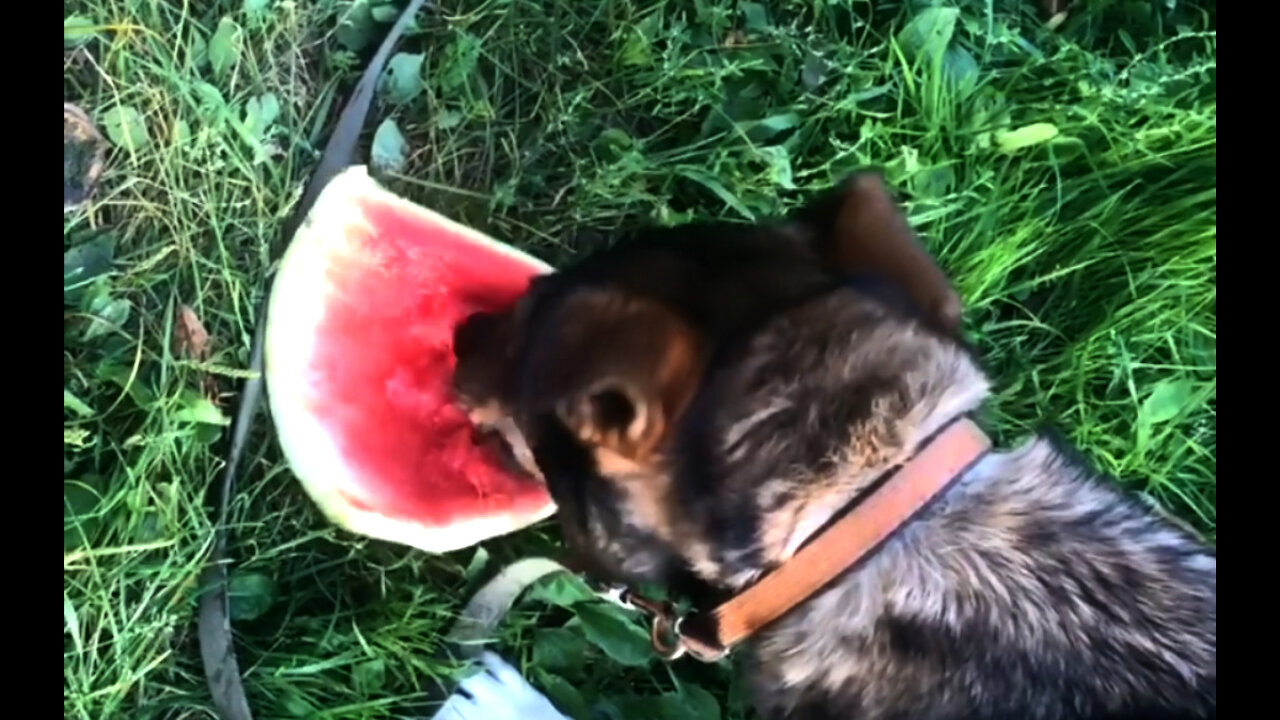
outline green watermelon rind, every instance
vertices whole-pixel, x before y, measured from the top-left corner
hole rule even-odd
[[[371,225],[360,209],[361,204],[375,203],[401,213],[417,216],[490,252],[509,256],[544,274],[553,271],[549,265],[506,244],[390,192],[373,179],[365,166],[355,165],[342,172],[327,185],[300,226],[279,264],[269,302],[264,354],[264,368],[269,407],[282,450],[299,483],[329,521],[350,532],[435,553],[458,550],[498,536],[509,534],[552,516],[556,508],[551,499],[532,513],[492,512],[439,525],[393,517],[353,506],[342,494],[361,497],[361,480],[343,457],[334,438],[308,408],[315,396],[307,381],[309,364],[330,288],[325,271],[331,258],[350,248],[348,228]]]

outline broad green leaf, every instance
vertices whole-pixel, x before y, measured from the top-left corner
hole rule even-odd
[[[101,294],[90,303],[90,313],[94,316],[84,334],[86,341],[106,334],[124,324],[127,320],[131,312],[131,305],[128,300],[121,298],[112,299],[108,294]]]
[[[83,45],[96,36],[95,28],[96,24],[92,19],[79,15],[72,15],[64,19],[64,47],[73,47]]]
[[[109,271],[114,260],[115,236],[108,234],[104,234],[74,247],[64,253],[64,295],[82,288],[90,281]]]
[[[229,614],[232,620],[249,621],[262,616],[274,605],[277,597],[277,584],[272,578],[262,573],[252,572],[234,572],[228,580],[227,591],[229,606]]]
[[[1048,123],[1036,123],[1021,127],[1011,131],[998,131],[995,136],[995,140],[998,147],[1002,152],[1011,153],[1029,147],[1049,142],[1058,136],[1059,130],[1055,125]]]
[[[635,143],[633,139],[626,131],[619,128],[607,128],[599,134],[591,146],[592,152],[599,157],[607,161],[615,161],[621,158],[627,149],[634,147]]]
[[[70,635],[77,653],[84,653],[84,647],[80,627],[79,617],[70,598],[64,590],[64,620],[65,632]]]
[[[103,363],[98,366],[94,374],[97,379],[114,384],[123,390],[127,391],[129,395],[140,408],[147,408],[157,401],[156,395],[147,385],[141,377],[135,377],[134,371],[130,365],[111,363]],[[144,369],[142,375],[146,374]]]
[[[921,58],[932,59],[939,59],[947,48],[953,38],[959,13],[958,8],[934,6],[924,9],[909,21],[898,34],[897,41],[909,61],[914,62]]]
[[[621,65],[627,67],[644,66],[650,64],[653,59],[653,54],[650,41],[638,27],[632,26],[625,31],[626,38],[619,53],[617,62]]]
[[[86,428],[69,428],[64,426],[64,438],[63,442],[64,446],[71,446],[81,448],[88,446],[90,433]]]
[[[578,603],[596,598],[595,593],[578,577],[562,573],[558,573],[536,584],[528,590],[524,599],[566,608],[571,607]]]
[[[719,110],[710,109],[703,129],[703,137],[707,135],[708,131],[714,132],[730,127],[732,123],[756,121],[770,112],[772,104],[770,97],[773,91],[760,82],[749,82],[745,80],[731,85],[728,95],[721,104]]]
[[[77,415],[81,417],[88,417],[94,415],[94,409],[69,390],[64,388],[64,409],[70,409]]]
[[[136,108],[130,105],[118,105],[105,112],[102,118],[102,124],[106,134],[113,145],[137,150],[147,146],[150,139],[146,124],[143,116]]]
[[[784,146],[776,145],[757,149],[759,153],[769,165],[770,169],[771,182],[779,187],[787,189],[794,189],[792,165],[790,155]]]
[[[582,668],[588,648],[586,640],[579,634],[567,628],[541,628],[534,631],[532,640],[533,648],[532,662],[535,666],[556,672],[567,672],[572,675]]]
[[[207,52],[215,77],[221,78],[234,69],[240,57],[243,33],[239,25],[233,19],[224,16],[220,21],[214,34],[208,44]]]
[[[253,98],[246,103],[244,120],[241,126],[241,135],[254,152],[254,163],[261,163],[270,159],[270,152],[265,142],[270,128],[274,124],[280,113],[280,103],[275,93],[267,93]]]
[[[372,14],[369,0],[354,0],[338,24],[335,33],[338,42],[350,51],[357,52],[365,48],[374,38],[378,31]]]
[[[213,123],[221,119],[227,110],[227,102],[221,90],[216,86],[206,82],[197,82],[192,84],[191,91],[197,103],[197,110],[201,119],[208,123]]]
[[[398,172],[403,169],[407,155],[407,142],[393,119],[387,118],[378,126],[373,139],[370,156],[370,165],[375,173]]]
[[[86,546],[91,542],[101,523],[101,519],[97,514],[102,498],[99,481],[94,476],[78,480],[64,480],[64,551],[71,550]]]
[[[352,669],[352,680],[356,689],[364,696],[371,696],[382,691],[385,686],[386,678],[386,662],[380,658],[375,658],[356,664]]]
[[[1085,154],[1087,150],[1087,146],[1083,140],[1077,137],[1071,136],[1059,136],[1050,143],[1050,147],[1052,151],[1054,160],[1058,163],[1065,163],[1078,157]]]
[[[802,82],[807,90],[816,90],[826,80],[830,67],[826,60],[816,53],[810,52],[806,54],[801,75]]]
[[[720,720],[721,712],[719,704],[713,695],[703,688],[684,682],[680,682],[677,692],[663,694],[657,702],[663,720]]]
[[[165,525],[158,511],[150,509],[136,513],[131,536],[134,542],[145,544],[159,541],[165,538]]]
[[[173,413],[173,419],[178,422],[191,423],[199,423],[223,426],[227,425],[231,422],[222,411],[208,399],[198,395],[188,395],[183,407]]]
[[[623,66],[645,66],[652,65],[655,57],[653,46],[654,40],[661,35],[661,28],[662,14],[658,12],[651,12],[637,23],[626,30],[626,36],[618,55],[618,63]]]
[[[458,126],[465,120],[465,116],[461,112],[454,109],[444,109],[439,112],[436,117],[436,124],[439,129],[451,129]]]
[[[251,15],[261,14],[268,10],[271,4],[272,0],[243,0],[243,9],[246,14]]]
[[[79,480],[64,480],[64,518],[84,517],[96,511],[102,499],[101,493],[99,488],[100,480],[94,476]]]
[[[448,45],[442,61],[439,76],[440,87],[447,93],[451,93],[464,87],[469,81],[477,66],[481,50],[481,44],[479,38],[465,31],[459,31],[455,40]]]
[[[191,66],[197,69],[202,69],[209,62],[208,55],[208,43],[200,29],[194,26],[191,29],[190,41],[188,46],[186,56]]]
[[[576,720],[588,720],[592,717],[589,705],[577,688],[571,683],[563,678],[545,671],[539,667],[535,667],[534,674],[536,685],[540,687],[545,695],[560,712]]]
[[[608,603],[590,602],[576,604],[573,609],[581,623],[586,638],[619,663],[630,666],[645,666],[654,657],[648,634],[625,615],[623,609]]]
[[[893,90],[893,86],[887,83],[861,89],[848,95],[848,100],[854,103],[861,103],[887,94]]]
[[[402,11],[392,3],[386,3],[378,5],[372,7],[370,13],[373,20],[382,23],[390,23],[395,21]]]
[[[702,170],[685,166],[677,169],[677,173],[705,187],[727,204],[731,208],[748,220],[754,222],[756,218],[754,213],[742,203],[740,199],[726,188],[716,179]]]
[[[218,441],[222,438],[223,432],[222,428],[217,425],[200,423],[195,425],[192,433],[192,437],[197,444],[204,445],[211,445]]]
[[[1186,378],[1176,380],[1166,380],[1159,383],[1143,403],[1140,414],[1140,421],[1152,425],[1166,422],[1177,416],[1189,403],[1193,394],[1194,387],[1191,381]]]
[[[489,563],[490,555],[486,549],[482,546],[477,546],[475,551],[463,574],[464,578],[469,581],[476,579]]]
[[[969,51],[961,47],[950,47],[944,52],[943,67],[944,71],[962,96],[972,93],[977,88],[980,77],[980,70],[976,60]]]
[[[601,705],[605,715],[620,720],[721,720],[721,709],[714,696],[704,689],[683,682],[676,676],[677,691],[654,696],[631,694],[609,698]]]
[[[275,93],[268,92],[250,99],[246,104],[244,125],[250,135],[259,140],[263,139],[270,128],[279,116],[281,108],[278,98]]]
[[[187,121],[181,119],[176,121],[173,128],[171,143],[174,148],[181,148],[191,141],[192,135],[190,125]]]
[[[319,709],[306,697],[302,695],[300,691],[289,688],[275,698],[289,715],[293,717],[310,719],[316,717]]]
[[[778,134],[785,131],[790,130],[800,125],[801,119],[797,113],[788,112],[769,116],[757,121],[747,121],[739,124],[751,140],[758,143],[768,141]]]
[[[924,199],[941,199],[950,193],[956,184],[956,178],[954,168],[950,165],[941,165],[921,169],[911,175],[909,180],[911,187],[912,194]]]
[[[422,69],[425,58],[425,54],[413,54],[400,52],[391,57],[380,80],[379,89],[382,95],[392,104],[406,104],[417,98],[423,90]]]
[[[743,15],[744,25],[747,30],[753,32],[760,32],[768,30],[772,28],[765,5],[757,2],[740,2],[739,7]]]

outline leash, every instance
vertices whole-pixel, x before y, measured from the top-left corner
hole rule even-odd
[[[236,655],[231,629],[227,585],[228,536],[227,521],[251,427],[262,398],[263,343],[271,283],[267,281],[250,352],[250,377],[245,383],[239,397],[217,501],[218,510],[212,547],[199,583],[204,590],[199,599],[197,631],[203,666],[215,709],[222,720],[253,720]],[[333,177],[354,162],[359,139],[378,80],[392,50],[410,21],[423,5],[425,0],[411,0],[391,29],[364,72],[343,109],[303,195],[282,234],[287,245],[323,189]]]

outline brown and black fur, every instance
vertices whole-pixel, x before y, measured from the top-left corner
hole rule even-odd
[[[975,410],[988,396],[988,380],[958,336],[961,306],[949,283],[920,247],[878,177],[864,174],[779,224],[750,227],[711,225],[649,231],[536,282],[512,312],[472,317],[456,333],[457,389],[466,403],[498,409],[560,506],[559,516],[569,548],[591,558],[593,572],[615,579],[664,583],[708,603],[747,586],[793,554],[799,545],[948,421]],[[1208,718],[1216,714],[1216,554],[1187,530],[1125,494],[1047,439],[1036,438],[1009,452],[993,451],[866,561],[745,644],[763,717],[887,720],[1042,720]]]

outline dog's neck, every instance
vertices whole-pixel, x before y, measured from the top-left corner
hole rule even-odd
[[[901,456],[880,469],[857,472],[855,481],[846,487],[837,487],[824,496],[815,499],[799,516],[781,552],[771,560],[771,564],[779,564],[788,560],[818,532],[826,526],[836,514],[859,503],[868,488],[874,484],[885,473],[909,459],[932,437],[943,427],[974,409],[985,396],[985,388],[967,387],[945,395],[938,407],[924,418],[923,422],[914,428]]]
[[[860,449],[850,450],[836,468],[834,475],[814,476],[811,486],[802,486],[802,499],[766,514],[761,525],[763,530],[751,548],[724,546],[714,562],[704,558],[690,558],[690,564],[705,581],[732,592],[739,591],[789,559],[832,520],[836,514],[860,502],[866,491],[888,472],[911,458],[921,446],[951,421],[978,408],[989,392],[989,383],[970,357],[957,350],[951,354],[922,364],[918,369],[906,371],[902,386],[908,397],[904,412],[893,418],[878,420],[890,428],[894,443],[871,464],[864,460],[872,455]],[[851,428],[851,445],[864,441],[858,434],[860,427]]]

